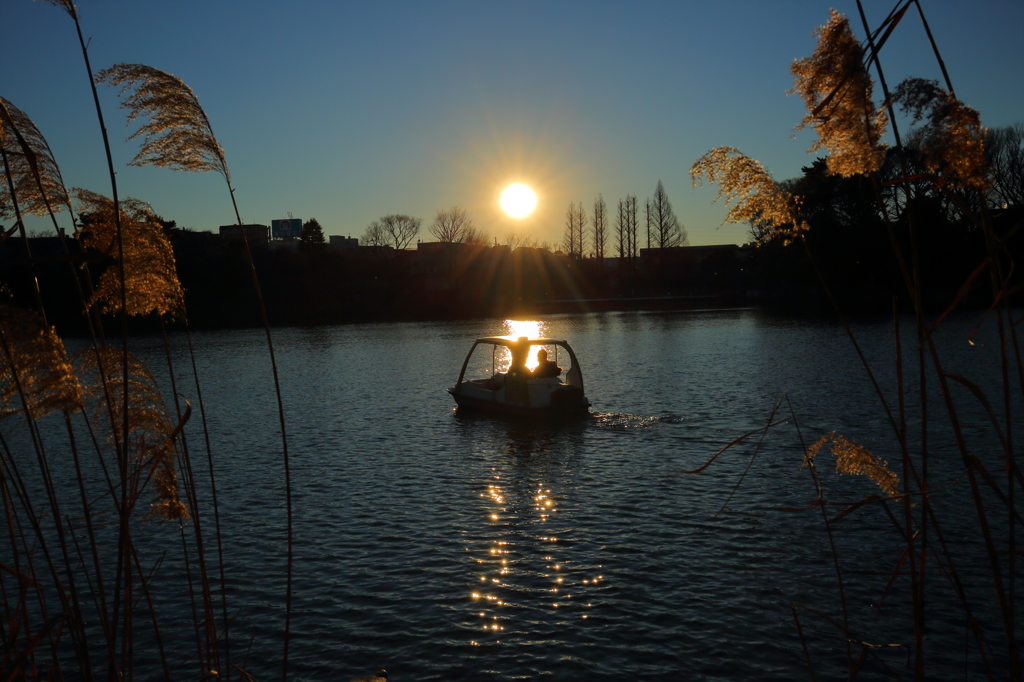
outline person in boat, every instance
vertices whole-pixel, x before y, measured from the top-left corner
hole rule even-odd
[[[537,353],[538,366],[531,373],[531,378],[546,378],[557,377],[562,373],[562,368],[558,367],[554,361],[548,360],[548,355],[546,350],[542,348]]]

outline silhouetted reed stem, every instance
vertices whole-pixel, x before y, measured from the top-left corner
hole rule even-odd
[[[118,464],[122,498],[119,507],[120,520],[113,608],[111,620],[112,633],[116,639],[119,617],[121,594],[119,587],[123,579],[127,588],[130,571],[125,549],[130,534],[128,514],[127,489],[129,414],[129,390],[127,308],[127,298],[124,265],[124,247],[116,175],[107,132],[89,58],[87,45],[83,37],[76,9],[72,6],[66,8],[74,21],[88,77],[101,132],[111,186],[120,277],[122,357],[123,407],[122,433],[123,443],[119,437],[117,429],[113,430],[114,443]],[[116,661],[112,656],[109,661],[108,678],[113,682],[116,677]]]
[[[855,675],[850,641],[851,637],[843,576],[825,503],[823,488],[813,460],[807,456],[808,449],[802,435],[796,415],[787,394],[785,398],[790,412],[790,416],[798,437],[804,457],[804,461],[812,478],[816,492],[817,502],[822,514],[829,541],[842,606],[844,643],[846,648],[848,677],[851,681]]]
[[[63,523],[58,501],[41,436],[34,418],[13,356],[5,334],[0,329],[0,346],[11,371],[11,377],[19,397],[26,421],[33,443],[41,478],[46,494],[66,574],[67,592],[62,584],[59,575],[50,558],[46,538],[37,524],[35,528],[39,542],[46,552],[59,598],[65,613],[73,615],[68,628],[77,651],[82,672],[86,680],[92,680],[92,675],[88,645],[74,579],[73,565],[68,551]],[[9,465],[16,466],[12,458]]]
[[[941,395],[952,425],[956,442],[964,463],[991,567],[1010,658],[1010,672],[1013,679],[1021,679],[1021,669],[1015,635],[1014,564],[1015,534],[1014,484],[1012,472],[1016,467],[1012,447],[1012,411],[1010,403],[1009,361],[1006,351],[1006,333],[1003,316],[1008,309],[1005,293],[1006,279],[1002,272],[999,243],[992,232],[985,197],[979,193],[981,211],[979,217],[963,206],[966,215],[972,218],[981,230],[989,253],[993,300],[997,318],[1005,427],[1004,450],[1008,473],[1007,505],[1008,509],[1008,541],[1010,552],[1009,590],[1004,592],[1001,569],[975,475],[975,468],[984,471],[977,458],[968,454],[960,428],[959,419],[949,391],[948,378],[943,369],[933,337],[923,323],[919,323],[921,370],[922,438],[926,438],[926,430],[925,353],[930,356],[936,372]],[[918,0],[912,0],[915,4],[951,96],[956,95],[939,50]],[[905,178],[905,157],[880,61],[872,42],[873,60],[886,95]],[[928,513],[927,446],[922,443],[923,515]],[[922,516],[922,559],[921,578],[923,584],[924,574],[923,560],[927,539],[927,519]],[[915,232],[911,213],[911,235],[915,266],[915,285],[920,286],[917,275]],[[867,24],[862,5],[858,0],[858,6],[866,31]],[[923,616],[923,595],[919,607]],[[951,195],[945,184],[941,190]],[[908,201],[908,209],[912,211],[912,203]],[[923,320],[922,312],[918,312],[919,319]]]
[[[86,528],[94,574],[96,579],[95,586],[90,585],[90,591],[96,603],[95,607],[107,646],[113,646],[109,624],[107,617],[106,594],[102,570],[93,520],[92,509],[87,496],[76,439],[72,428],[70,416],[65,412],[64,417],[69,437],[69,446],[71,450]],[[88,580],[88,571],[84,568],[86,562],[82,559],[83,570]]]
[[[179,438],[181,444],[179,469],[182,473],[184,480],[184,486],[191,510],[202,591],[207,653],[211,658],[206,669],[220,669],[216,622],[213,612],[212,598],[206,564],[202,530],[201,513],[186,434],[182,431]],[[182,413],[176,383],[176,379],[163,317],[158,315],[173,399],[179,423],[183,421]]]
[[[225,177],[242,237],[245,252],[267,340],[278,408],[283,450],[283,461],[285,480],[287,529],[286,608],[282,663],[282,680],[287,681],[288,659],[292,597],[293,551],[293,520],[289,457],[283,403],[272,337],[263,298],[251,252],[234,195],[234,191],[225,171]]]
[[[217,548],[221,595],[222,615],[224,627],[225,659],[228,666],[232,666],[230,646],[230,620],[228,614],[225,567],[216,481],[214,471],[214,465],[204,401],[202,393],[192,340],[188,322],[187,311],[183,312],[186,336],[199,409],[208,463]]]

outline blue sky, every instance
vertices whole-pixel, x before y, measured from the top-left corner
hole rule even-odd
[[[856,2],[803,0],[695,2],[337,2],[82,0],[78,9],[94,70],[119,62],[146,64],[178,75],[196,92],[227,155],[243,220],[267,224],[289,212],[299,219],[318,218],[328,234],[359,236],[372,220],[394,212],[423,218],[423,235],[439,208],[465,206],[481,229],[500,239],[514,229],[553,243],[560,241],[568,202],[582,201],[590,211],[599,192],[611,207],[629,192],[642,204],[661,179],[693,245],[747,242],[743,225],[722,225],[725,208],[713,202],[715,188],[693,189],[687,171],[694,160],[713,146],[732,145],[758,160],[779,180],[796,176],[809,161],[810,132],[792,133],[804,113],[801,101],[784,93],[792,86],[789,64],[814,50],[813,28],[826,22],[830,6],[848,15],[858,35],[863,37]],[[73,23],[62,10],[43,2],[4,0],[0,28],[0,94],[27,113],[47,137],[68,184],[109,194],[105,158]],[[988,128],[1024,122],[1024,1],[920,0],[960,98],[978,110]],[[230,200],[220,176],[126,166],[136,152],[113,89],[102,87],[101,98],[114,149],[121,195],[147,200],[164,217],[201,231],[234,221]],[[890,86],[909,76],[941,78],[918,16],[910,11],[882,53]],[[499,191],[515,180],[532,186],[540,197],[537,212],[521,222],[505,217],[498,207]],[[869,20],[875,25],[891,10],[895,0],[863,0]]]

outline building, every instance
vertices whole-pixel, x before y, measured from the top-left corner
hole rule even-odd
[[[219,232],[222,238],[226,240],[241,240],[244,231],[245,238],[250,246],[266,246],[269,241],[269,230],[268,226],[259,224],[247,224],[245,225],[227,225],[219,227]]]
[[[359,248],[358,240],[357,238],[345,237],[334,235],[329,236],[329,247],[341,250],[354,249]]]

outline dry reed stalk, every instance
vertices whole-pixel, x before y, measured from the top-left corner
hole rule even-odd
[[[795,197],[773,180],[761,164],[731,147],[717,147],[706,153],[692,164],[689,172],[694,186],[700,187],[704,178],[720,187],[714,201],[724,198],[725,205],[729,207],[724,222],[756,222],[766,226],[763,235],[763,242],[778,238],[787,244],[806,231],[807,225],[799,213],[801,198]]]
[[[141,118],[147,119],[129,139],[142,135],[144,139],[140,151],[132,161],[134,165],[155,165],[196,172],[217,171],[225,178],[239,227],[243,225],[235,198],[224,153],[214,134],[209,120],[194,93],[180,78],[146,65],[121,63],[97,73],[97,81],[121,87],[121,94],[126,96],[121,106],[129,110],[128,123]],[[286,603],[282,666],[282,680],[287,678],[292,602],[293,568],[293,518],[290,467],[286,425],[279,377],[270,326],[245,229],[241,229],[243,245],[265,332],[278,406],[278,415],[281,431],[287,519]]]
[[[71,0],[48,0],[51,4],[64,9],[74,22],[79,43],[90,84],[96,113],[103,141],[114,209],[113,214],[114,218],[118,258],[123,261],[123,242],[120,222],[121,210],[116,175],[103,114],[94,80],[86,42],[83,36],[76,7]],[[118,554],[115,583],[112,624],[112,632],[116,633],[121,595],[120,586],[124,577],[126,585],[131,568],[125,551],[130,531],[126,514],[127,502],[123,497],[119,506],[121,514],[119,529]],[[129,371],[127,314],[121,314],[121,345],[123,352],[121,365],[122,383],[124,390],[122,398],[122,414],[127,421],[129,413],[128,377]],[[127,454],[121,451],[120,444],[116,444],[120,489],[124,495],[127,488]],[[120,289],[122,310],[128,310],[126,287],[122,276]],[[108,658],[108,669],[111,675],[117,668],[116,656],[111,648]],[[130,429],[126,421],[120,430],[126,434]]]
[[[88,314],[87,297],[79,275],[74,266],[63,232],[57,222],[56,214],[67,207],[72,216],[73,233],[75,229],[69,194],[53,154],[45,138],[30,118],[10,102],[0,97],[0,141],[10,162],[8,166],[9,182],[0,186],[0,217],[5,216],[3,207],[21,205],[28,214],[49,216],[64,253],[72,279],[75,285],[93,344],[103,339],[103,326],[97,310]],[[92,288],[87,266],[83,263],[81,270],[85,274],[86,286],[91,296]],[[13,217],[7,212],[6,217]]]
[[[211,652],[212,660],[205,664],[203,670],[221,669],[217,639],[217,629],[203,541],[202,520],[199,511],[200,507],[187,439],[183,432],[181,436],[180,468],[184,474],[184,490],[194,512],[192,517],[196,549],[199,560],[204,610],[204,629],[207,637],[206,650]],[[172,394],[179,421],[182,419],[182,415],[172,359],[164,322],[161,316],[160,325]],[[222,571],[221,592],[223,613],[227,624],[227,607],[224,589],[224,576]],[[220,554],[221,566],[224,558]]]
[[[1016,378],[1024,392],[1024,366],[1008,302],[1012,289],[1007,249],[992,229],[985,200],[990,175],[984,153],[984,130],[975,111],[957,100],[918,0],[900,1],[879,28],[871,32],[859,0],[858,6],[867,36],[867,51],[855,40],[846,18],[833,11],[829,23],[817,30],[818,44],[812,56],[794,63],[795,91],[802,95],[809,112],[800,127],[813,126],[819,136],[811,150],[829,150],[828,170],[839,175],[865,174],[871,177],[880,212],[916,315],[918,382],[917,390],[920,409],[920,469],[909,453],[899,322],[895,314],[898,417],[892,413],[870,367],[812,255],[805,239],[800,239],[814,269],[859,356],[899,442],[903,477],[902,492],[893,474],[864,449],[836,434],[829,434],[810,449],[806,459],[813,471],[813,454],[830,439],[841,469],[869,476],[903,506],[903,528],[889,515],[907,545],[889,582],[895,581],[905,560],[909,562],[915,642],[914,679],[925,679],[924,606],[930,555],[953,585],[962,603],[988,675],[992,675],[982,633],[958,577],[952,555],[930,501],[929,462],[928,376],[932,371],[961,457],[988,557],[996,600],[1003,620],[1011,678],[1019,680],[1021,673],[1014,628],[1016,525],[1020,520],[1014,506],[1016,485],[1024,483],[1013,454],[1010,363],[1017,362]],[[989,253],[950,303],[947,312],[954,308],[980,273],[989,271],[1000,350],[1002,429],[985,394],[969,380],[945,373],[934,335],[945,314],[929,327],[921,303],[921,273],[911,178],[928,183],[931,188],[944,193],[985,236]],[[768,225],[762,231],[769,239],[786,238],[799,216],[800,196],[782,201],[759,165],[730,148],[718,148],[703,156],[691,169],[692,176],[720,183],[719,197],[735,203],[726,220],[749,220]],[[915,3],[947,82],[944,90],[931,80],[909,79],[890,94],[878,53],[909,9]],[[965,442],[950,389],[951,379],[967,386],[986,410],[1003,447],[1007,477],[1005,494]],[[888,120],[892,120],[901,175],[896,181],[906,192],[905,211],[909,217],[910,257],[905,260],[883,198],[877,174],[885,151],[881,138]],[[977,473],[1007,508],[1008,582],[1006,588]],[[893,108],[898,102],[917,120],[928,124],[916,134],[926,172],[911,176]],[[871,99],[872,83],[865,66],[875,67],[886,99],[884,106],[876,109]],[[855,675],[866,654],[864,649],[856,662],[849,658],[849,675]],[[966,192],[976,192],[979,210],[973,210]],[[913,515],[911,499],[920,499],[920,518]],[[876,497],[849,506],[837,520]],[[929,529],[939,541],[938,551],[929,544]],[[820,483],[815,474],[815,486],[820,498]],[[806,651],[800,622],[795,619]],[[792,214],[771,207],[788,207]]]

